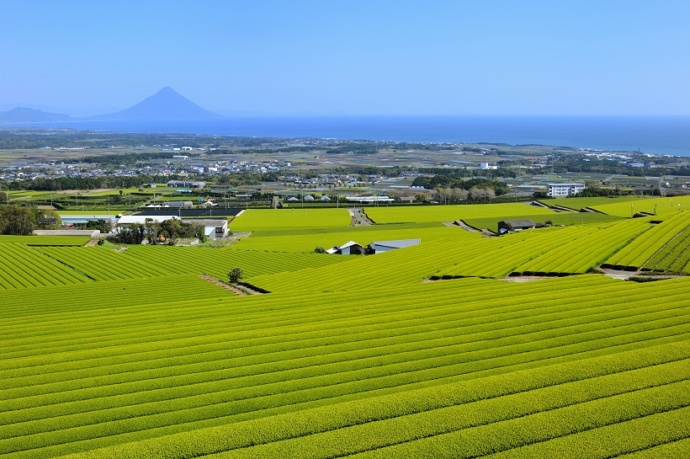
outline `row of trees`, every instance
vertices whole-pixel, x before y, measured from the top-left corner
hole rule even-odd
[[[151,176],[143,175],[131,177],[109,176],[104,175],[97,177],[70,177],[48,178],[37,178],[33,180],[15,181],[9,182],[7,186],[9,190],[25,190],[48,191],[75,190],[87,190],[103,188],[139,187],[154,180]]]
[[[480,202],[490,202],[495,198],[496,194],[492,188],[475,186],[468,190],[461,188],[438,187],[434,190],[433,199],[443,204],[463,202],[470,200]]]
[[[58,229],[62,226],[60,217],[56,212],[48,210],[42,210],[35,207],[28,207],[14,204],[0,206],[0,234],[9,235],[30,235],[35,229]]]
[[[460,175],[454,174],[443,175],[440,174],[432,176],[421,176],[414,179],[412,186],[421,186],[427,189],[435,189],[445,188],[463,190],[492,189],[496,196],[500,196],[509,193],[509,188],[506,184],[497,180],[493,180],[484,178],[472,178],[468,179]]]
[[[124,227],[119,228],[118,232],[110,237],[113,242],[128,244],[140,244],[145,241],[150,244],[161,244],[174,245],[179,238],[187,239],[191,239],[195,238],[202,242],[206,241],[205,227],[200,224],[182,222],[181,220],[173,218],[162,222],[157,222],[152,219],[147,219],[144,224],[134,224]]]

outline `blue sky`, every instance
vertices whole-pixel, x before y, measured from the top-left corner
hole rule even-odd
[[[690,115],[690,26],[690,4],[687,0],[512,1],[298,1],[76,1],[2,0],[0,103],[2,107],[24,104],[81,112],[127,108],[167,85],[206,108],[226,113],[294,115],[312,114],[339,115],[557,114]]]

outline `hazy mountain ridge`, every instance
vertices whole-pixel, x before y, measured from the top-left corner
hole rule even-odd
[[[67,121],[73,118],[64,114],[46,112],[39,110],[22,107],[17,107],[8,111],[0,112],[0,124],[27,123],[41,123],[57,121]]]
[[[222,119],[223,116],[209,111],[192,102],[169,87],[164,87],[159,91],[143,100],[130,108],[110,114],[92,116],[88,117],[73,117],[63,114],[46,112],[41,110],[19,107],[8,111],[0,112],[0,124],[14,124],[64,122],[84,120],[97,121],[145,121],[196,120],[201,121]]]

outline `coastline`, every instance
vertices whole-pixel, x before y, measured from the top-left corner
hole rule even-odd
[[[0,125],[0,129],[24,128],[41,129],[70,129],[138,133],[215,135],[233,137],[302,138],[423,143],[503,144],[515,146],[533,145],[596,151],[633,152],[686,157],[690,156],[690,117],[686,116],[383,116],[258,116],[252,117],[244,116],[202,121],[198,120],[119,121],[76,119],[61,122]]]

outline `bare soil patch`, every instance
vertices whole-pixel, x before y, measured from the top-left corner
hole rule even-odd
[[[212,276],[203,274],[199,277],[218,286],[234,293],[239,296],[256,295],[261,295],[265,293],[251,288],[243,284],[241,288],[225,283]]]
[[[211,276],[207,275],[200,275],[199,277],[218,286],[231,292],[239,296],[245,296],[248,294],[243,291],[225,283]]]

